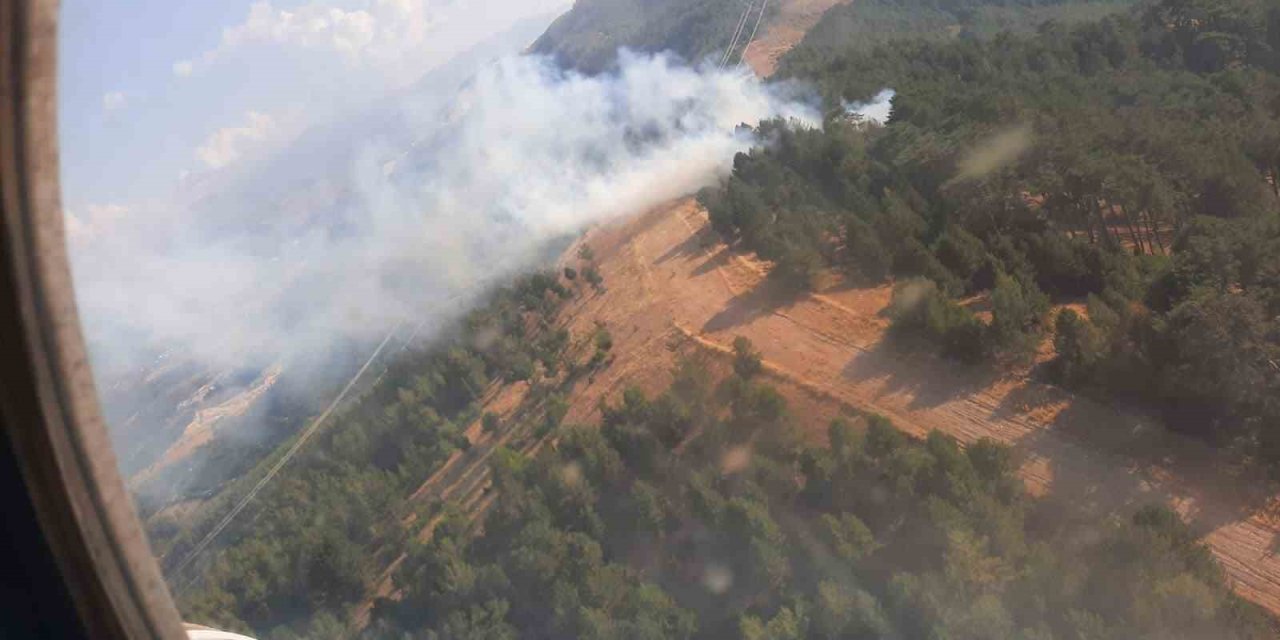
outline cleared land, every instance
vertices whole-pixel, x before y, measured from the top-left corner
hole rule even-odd
[[[605,283],[601,292],[585,288],[560,314],[558,324],[573,333],[572,359],[584,362],[590,352],[590,338],[600,326],[609,330],[614,343],[610,365],[577,383],[570,392],[566,423],[596,422],[601,399],[614,400],[629,386],[654,394],[669,386],[671,369],[679,357],[702,353],[715,376],[727,375],[733,338],[745,335],[763,353],[766,374],[817,443],[823,441],[829,419],[852,410],[870,410],[890,417],[899,427],[919,437],[938,429],[967,443],[986,437],[1010,444],[1021,458],[1020,474],[1032,493],[1094,512],[1089,517],[1128,513],[1154,501],[1174,506],[1210,546],[1239,594],[1280,616],[1280,559],[1275,556],[1280,515],[1269,481],[1256,471],[1241,469],[1198,442],[1170,434],[1142,412],[1111,406],[1030,379],[1026,370],[999,372],[987,367],[968,367],[924,354],[905,353],[884,343],[891,287],[860,288],[845,286],[836,276],[816,293],[794,297],[767,278],[768,265],[730,249],[710,228],[704,210],[687,198],[618,224],[595,229],[567,252],[561,263],[582,266],[576,251],[583,242],[591,246]],[[450,500],[476,518],[490,504],[488,458],[499,444],[533,454],[547,442],[531,435],[519,414],[538,410],[526,404],[527,383],[493,386],[486,392],[485,407],[503,418],[504,428],[486,435],[477,421],[466,431],[474,447],[456,455],[413,494],[409,511],[421,513],[424,506]],[[374,578],[376,596],[395,596],[390,577],[404,557],[386,558],[391,567]],[[421,540],[430,536],[436,517],[413,528],[411,515],[406,522]],[[366,622],[372,597],[360,608],[357,625]]]
[[[1003,373],[982,367],[967,367],[923,354],[905,354],[883,342],[887,322],[880,314],[890,299],[889,288],[857,289],[835,283],[815,295],[787,296],[766,277],[767,266],[732,251],[710,231],[704,211],[687,199],[619,225],[593,231],[586,240],[596,253],[607,290],[582,299],[562,316],[577,336],[602,322],[613,333],[615,362],[589,382],[581,383],[571,396],[570,422],[595,419],[597,401],[633,385],[655,392],[669,381],[668,372],[677,354],[693,347],[714,355],[728,352],[734,336],[749,337],[764,355],[768,373],[819,441],[827,419],[851,406],[881,413],[917,436],[939,429],[969,443],[985,436],[1012,445],[1022,459],[1021,475],[1033,493],[1094,510],[1097,514],[1124,513],[1158,500],[1170,503],[1203,536],[1227,572],[1237,593],[1280,615],[1280,560],[1273,552],[1280,523],[1269,483],[1260,473],[1232,466],[1224,457],[1197,442],[1168,433],[1142,412],[1108,405],[1029,379],[1025,371]]]
[[[762,78],[771,76],[776,69],[779,59],[803,39],[805,34],[816,24],[826,10],[838,4],[842,4],[850,0],[785,0],[779,4],[778,14],[761,29],[761,33],[746,52],[744,61]]]

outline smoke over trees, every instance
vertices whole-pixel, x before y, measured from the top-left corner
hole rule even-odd
[[[899,277],[895,333],[920,336],[963,361],[1030,354],[1055,322],[1047,315],[1049,298],[1060,303],[1088,301],[1088,315],[1066,312],[1056,322],[1060,380],[1077,387],[1143,399],[1167,414],[1169,426],[1220,443],[1237,443],[1272,460],[1280,440],[1280,414],[1273,399],[1280,392],[1273,256],[1278,255],[1277,200],[1270,154],[1262,149],[1280,118],[1275,98],[1280,92],[1280,66],[1274,54],[1275,11],[1257,2],[1205,3],[1159,1],[1076,27],[1046,22],[1035,35],[944,41],[899,40],[874,48],[858,42],[801,45],[782,65],[782,74],[815,82],[832,109],[822,130],[766,121],[757,134],[771,143],[736,157],[731,179],[701,195],[716,228],[792,272],[798,256],[818,256],[867,283]],[[892,115],[884,125],[847,116],[848,102],[876,95],[887,85],[895,88]],[[992,306],[989,322],[951,300],[959,295],[987,296]],[[850,6],[827,17],[834,20],[859,8]]]

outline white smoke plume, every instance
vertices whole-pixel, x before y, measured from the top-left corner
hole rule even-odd
[[[889,87],[882,90],[868,102],[843,102],[843,108],[847,116],[854,116],[866,121],[873,121],[882,125],[887,124],[892,112],[892,101],[897,92]]]
[[[565,72],[540,57],[512,56],[485,66],[442,111],[435,101],[411,94],[396,100],[389,111],[402,126],[380,131],[366,123],[336,125],[323,135],[303,138],[270,162],[244,170],[251,177],[231,185],[195,185],[173,202],[132,207],[108,230],[83,240],[75,250],[78,293],[96,364],[126,361],[161,348],[217,366],[265,366],[293,354],[318,350],[339,341],[379,336],[394,324],[458,310],[453,294],[534,265],[546,243],[596,222],[633,213],[714,182],[753,141],[735,127],[775,117],[818,120],[809,106],[742,73],[687,67],[667,57],[624,54],[617,72],[592,78]],[[324,149],[337,136],[347,142]]]

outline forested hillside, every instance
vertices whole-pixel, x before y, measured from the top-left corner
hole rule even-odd
[[[735,0],[578,0],[570,11],[556,21],[531,48],[532,52],[554,56],[563,67],[590,73],[603,71],[616,61],[619,48],[648,53],[670,51],[691,63],[699,63],[708,56],[718,57],[733,38],[733,34],[745,5]]]
[[[508,452],[495,461],[497,501],[478,537],[461,517],[453,517],[412,554],[396,578],[404,598],[381,605],[370,637],[481,638],[744,638],[749,640],[819,638],[1269,638],[1278,629],[1229,592],[1212,557],[1169,510],[1146,508],[1126,521],[1078,524],[1024,494],[1009,451],[987,440],[962,450],[953,439],[936,433],[924,442],[909,440],[881,417],[869,414],[838,419],[829,426],[829,448],[805,445],[782,397],[757,378],[761,365],[750,344],[739,340],[732,375],[717,387],[700,361],[683,361],[668,392],[651,400],[633,389],[604,409],[600,426],[564,427],[556,448],[532,459]]]
[[[290,445],[289,441],[206,509],[194,524],[164,517],[154,518],[149,532],[153,546],[162,557],[172,583],[189,587],[178,594],[186,618],[231,628],[264,630],[320,616],[320,624],[335,620],[367,594],[370,579],[387,553],[402,548],[412,531],[401,522],[415,507],[408,496],[454,452],[472,447],[463,430],[477,418],[481,399],[491,382],[579,376],[586,369],[564,370],[561,361],[570,336],[549,328],[549,322],[574,291],[556,276],[538,273],[495,293],[488,304],[468,315],[455,334],[427,349],[408,349],[396,355],[391,366],[367,394],[335,418],[290,464],[290,471],[266,487],[242,518],[227,529],[196,565],[181,566],[194,546]],[[555,408],[537,415],[555,420]],[[536,396],[536,401],[556,403],[544,394]],[[334,637],[330,631],[317,631],[315,637]]]
[[[639,319],[563,318],[609,290],[586,243],[561,272],[530,275],[501,290],[429,348],[403,350],[382,378],[323,431],[198,562],[184,568],[181,560],[272,463],[269,459],[189,522],[161,513],[150,532],[189,620],[254,631],[265,640],[338,637],[462,639],[567,638],[991,638],[1054,639],[1279,637],[1277,622],[1236,596],[1211,552],[1174,511],[1135,499],[1108,518],[1060,496],[1027,494],[1013,449],[974,437],[966,447],[941,432],[913,440],[884,417],[843,403],[820,421],[789,408],[776,362],[767,362],[742,333],[761,297],[807,290],[834,268],[855,284],[895,286],[889,358],[914,348],[1023,375],[1037,358],[1048,362],[1034,374],[1106,399],[1120,398],[1163,413],[1169,426],[1269,463],[1280,462],[1280,9],[1264,0],[1151,0],[1145,4],[871,0],[830,11],[805,43],[785,58],[778,77],[810,83],[825,102],[821,128],[774,120],[758,126],[759,147],[735,157],[732,177],[698,195],[719,235],[768,262],[768,293],[722,276],[730,293],[700,316],[738,339],[699,350],[703,336],[655,313],[661,333],[643,337]],[[582,0],[533,47],[587,73],[607,69],[621,45],[699,58],[725,44],[743,5],[719,0]],[[614,242],[618,273],[640,281],[628,295],[638,305],[677,306],[647,293],[679,281],[659,265],[682,260],[704,275],[741,258],[682,216],[672,245]],[[656,353],[678,363],[666,392],[647,394],[621,383]],[[464,457],[477,470],[463,494],[422,490]],[[865,121],[852,108],[889,88],[897,92],[888,122]],[[569,395],[585,388],[603,400],[564,425]],[[618,366],[614,331],[641,344]],[[515,399],[500,416],[485,403],[506,392]]]
[[[616,61],[619,47],[647,53],[671,51],[692,64],[720,54],[729,43],[745,3],[726,0],[578,0],[573,9],[556,21],[532,47],[531,52],[553,55],[563,67],[590,73],[600,73]],[[804,38],[802,49],[817,50],[863,47],[905,38],[942,40],[958,38],[990,37],[1001,31],[1028,31],[1049,20],[1068,22],[1087,20],[1125,9],[1136,0],[871,0],[837,4]],[[766,22],[778,14],[778,1],[766,8]]]
[[[906,38],[932,40],[970,39],[991,37],[1001,32],[1031,32],[1048,20],[1066,23],[1090,20],[1121,11],[1134,4],[1134,0],[866,0],[834,6],[806,35],[799,49],[811,52],[826,50],[870,49],[877,45]],[[792,58],[803,57],[806,53],[795,53]]]
[[[1280,458],[1280,192],[1276,186],[1280,135],[1280,8],[1261,1],[1164,0],[1078,27],[1044,24],[1035,34],[949,42],[899,41],[875,47],[801,48],[784,60],[780,75],[814,82],[824,96],[831,113],[822,131],[775,121],[758,132],[769,144],[737,158],[732,179],[702,196],[718,228],[778,264],[777,274],[804,288],[823,265],[836,266],[867,282],[898,280],[897,335],[933,343],[956,359],[1010,362],[1029,356],[1050,332],[1058,351],[1049,373],[1064,384],[1102,394],[1138,399],[1163,412],[1169,426],[1273,460]],[[887,86],[896,90],[892,116],[885,126],[848,117],[842,105],[869,98]],[[990,303],[989,317],[976,314],[955,299],[983,295]],[[1079,311],[1050,312],[1053,303],[1076,303]]]

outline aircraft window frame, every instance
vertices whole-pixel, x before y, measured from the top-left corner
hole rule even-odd
[[[0,417],[17,459],[39,522],[88,637],[133,640],[187,637],[119,473],[97,399],[74,299],[61,211],[56,107],[58,0],[13,0],[0,3],[0,216],[0,327],[4,356],[0,365]]]

